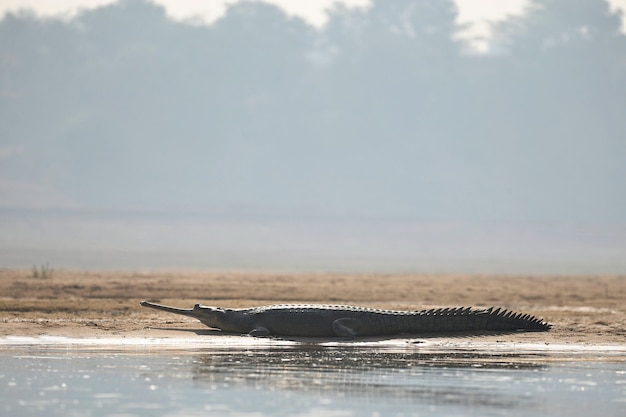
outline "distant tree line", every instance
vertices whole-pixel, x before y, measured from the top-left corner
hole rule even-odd
[[[232,5],[224,16],[208,27],[169,20],[162,8],[147,1],[129,0],[81,13],[71,20],[41,19],[27,13],[9,14],[0,23],[0,152],[0,179],[51,188],[84,207],[228,210],[234,207],[272,212],[342,214],[495,221],[626,221],[626,39],[621,31],[622,17],[603,0],[532,0],[526,14],[496,24],[489,54],[469,54],[467,42],[458,36],[457,13],[453,0],[376,0],[369,9],[333,8],[327,26],[318,30],[268,4],[243,2]]]

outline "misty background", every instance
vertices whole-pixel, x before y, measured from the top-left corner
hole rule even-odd
[[[181,268],[387,271],[392,272],[626,273],[626,44],[621,13],[602,0],[531,0],[524,13],[494,23],[485,50],[477,51],[462,35],[453,0],[374,0],[369,8],[333,7],[324,27],[315,27],[264,2],[237,2],[212,24],[171,20],[162,7],[145,0],[124,0],[64,19],[39,17],[26,11],[6,14],[0,22],[0,267],[27,267],[46,262],[57,268]]]

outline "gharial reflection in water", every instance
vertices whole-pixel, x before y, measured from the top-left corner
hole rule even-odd
[[[322,349],[312,347],[296,349],[253,350],[219,355],[209,354],[197,356],[193,379],[201,386],[252,387],[256,389],[300,391],[319,396],[330,395],[345,397],[357,397],[359,401],[372,402],[395,399],[413,403],[451,404],[466,406],[482,406],[504,408],[515,408],[525,401],[529,406],[534,397],[521,395],[517,392],[499,392],[498,385],[513,380],[512,374],[505,372],[487,374],[486,370],[524,370],[529,371],[546,369],[543,365],[520,360],[520,355],[490,355],[473,352],[441,353],[436,354],[395,352],[361,349]],[[467,384],[472,380],[476,384]]]
[[[195,351],[102,351],[19,348],[0,350],[0,415],[93,416],[130,415],[135,416],[288,416],[369,416],[376,415],[415,416],[456,415],[479,416],[515,415],[520,416],[621,416],[626,397],[626,372],[621,364],[598,363],[576,364],[559,363],[539,364],[542,359],[530,354],[497,355],[468,352],[429,353],[414,347],[394,350],[358,348],[343,346],[300,345],[292,348],[210,349]]]

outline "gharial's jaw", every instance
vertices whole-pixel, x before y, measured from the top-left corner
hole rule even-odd
[[[201,306],[197,304],[191,309],[183,309],[159,304],[146,301],[140,301],[142,306],[172,313],[197,318],[207,314]]]
[[[197,304],[191,309],[183,309],[159,304],[146,301],[141,301],[141,306],[151,308],[158,310],[181,315],[192,317],[200,321],[204,324],[209,327],[219,328],[219,317],[223,310],[219,308],[204,306]]]

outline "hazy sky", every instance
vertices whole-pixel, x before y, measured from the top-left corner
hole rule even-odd
[[[461,21],[478,21],[488,19],[497,19],[507,14],[520,12],[523,8],[524,0],[457,0]],[[87,7],[94,7],[113,2],[118,0],[50,0],[43,2],[36,0],[4,0],[0,6],[0,13],[25,8],[35,9],[38,14],[47,15],[70,14],[77,9]],[[267,0],[267,2],[277,4],[290,14],[299,16],[314,24],[319,25],[325,22],[325,10],[338,3],[342,3],[352,7],[362,7],[368,4],[369,0],[310,0],[305,2],[298,0]],[[218,17],[224,10],[228,4],[237,2],[234,0],[215,0],[208,2],[199,2],[195,0],[154,0],[155,3],[162,4],[173,17],[183,19],[193,17],[211,21]],[[626,0],[617,0],[614,2],[626,4]]]
[[[490,29],[489,22],[500,20],[508,15],[521,14],[527,2],[526,0],[455,0],[459,10],[458,23],[468,25],[461,35],[467,39],[473,39],[471,45],[477,51],[487,50],[488,45],[485,39],[490,37]],[[187,20],[191,19],[200,22],[212,22],[224,13],[228,4],[235,3],[239,0],[213,0],[204,2],[195,0],[151,0],[166,7],[168,14],[175,19]],[[0,18],[7,12],[27,8],[34,9],[39,15],[72,15],[82,8],[89,7],[95,7],[114,2],[119,0],[48,0],[44,2],[37,0],[3,0],[0,6]],[[315,26],[322,26],[327,20],[326,10],[337,4],[342,3],[350,7],[364,7],[370,4],[370,0],[260,0],[278,5],[289,14],[301,17]],[[607,0],[616,8],[626,10],[626,0]]]
[[[459,21],[477,23],[477,29],[481,34],[484,29],[480,22],[500,19],[506,15],[519,13],[523,10],[526,0],[456,0],[459,10]],[[78,8],[92,7],[114,2],[118,0],[47,0],[43,2],[39,0],[3,0],[0,5],[0,15],[4,15],[6,12],[24,8],[30,8],[43,15],[70,14]],[[316,25],[325,23],[325,10],[337,3],[342,3],[353,7],[366,6],[370,0],[265,0],[269,3],[277,4],[289,13],[303,18]],[[214,0],[202,2],[195,0],[153,0],[154,2],[164,5],[171,16],[183,19],[194,17],[212,21],[223,13],[227,4],[233,3],[237,0]],[[626,11],[626,0],[609,0],[609,3]]]

